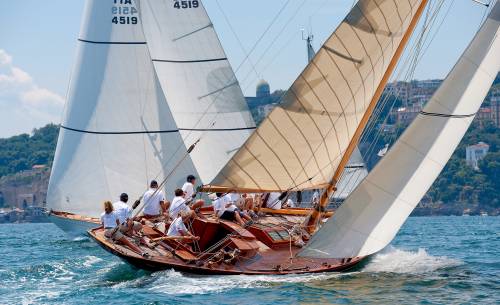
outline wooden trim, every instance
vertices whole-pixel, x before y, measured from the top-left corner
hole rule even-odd
[[[277,210],[266,208],[261,208],[259,212],[263,212],[267,214],[285,215],[300,216],[309,216],[312,210],[311,208],[305,208],[281,209]],[[323,216],[327,217],[331,217],[334,213],[333,211],[328,211],[323,214]]]
[[[326,188],[329,184],[319,184],[321,185],[316,185],[312,187],[297,189],[285,190],[267,189],[258,189],[246,188],[230,187],[211,185],[203,185],[199,190],[200,192],[209,193],[221,192],[222,193],[262,193],[277,192],[281,193],[287,191],[291,192],[298,191],[306,190],[321,189]]]

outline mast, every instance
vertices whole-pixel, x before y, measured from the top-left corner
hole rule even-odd
[[[307,54],[308,58],[308,63],[311,62],[315,55],[315,53],[312,43],[314,37],[312,33],[310,31],[305,37],[305,30],[302,30],[302,40],[306,41]]]
[[[336,186],[350,158],[360,139],[361,135],[369,120],[381,95],[401,56],[419,20],[428,1],[429,0],[422,0],[405,33],[380,82],[361,121],[356,130],[329,184],[322,194],[318,206],[315,207],[307,223],[306,228],[310,233],[314,233],[317,229],[317,225],[322,214],[326,209],[329,202],[329,199],[336,190]]]

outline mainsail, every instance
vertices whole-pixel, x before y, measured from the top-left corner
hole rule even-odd
[[[144,19],[156,17],[155,22],[161,19],[161,26],[188,32],[200,23],[211,23],[206,15],[183,15],[188,11],[204,11],[199,2],[198,8],[170,11],[159,11],[153,16],[141,13],[136,0],[87,0],[78,45],[76,64],[72,76],[48,190],[47,202],[50,209],[86,216],[98,216],[102,209],[102,201],[116,198],[121,192],[127,192],[131,199],[138,198],[147,187],[151,179],[163,180],[186,154],[186,149],[201,136],[199,131],[188,137],[186,130],[193,128],[211,128],[207,125],[195,125],[193,112],[205,109],[207,102],[202,98],[193,100],[191,94],[209,94],[220,83],[223,76],[234,77],[226,60],[220,70],[212,69],[208,76],[204,67],[194,66],[183,73],[172,68],[173,74],[167,76],[157,60],[167,59],[155,52],[158,46],[170,44],[180,54],[191,55],[194,48],[197,58],[212,58],[213,50],[222,53],[215,32],[204,31],[205,44],[192,44],[182,45],[169,41],[159,41],[163,36],[145,36],[143,26],[150,25],[153,21]],[[245,131],[230,133],[230,138],[210,131],[195,150],[197,155],[192,158],[188,157],[166,182],[165,189],[169,191],[181,186],[187,174],[194,174],[206,179],[213,177],[233,153],[220,149],[234,149],[246,139]],[[225,112],[240,107],[243,99],[239,87],[234,85],[230,94],[225,91],[217,105],[209,110],[210,114],[216,111]],[[236,116],[223,114],[219,120],[227,119],[234,126],[244,121],[243,127],[253,127],[253,122],[250,117],[237,121]],[[202,165],[198,155],[204,152],[207,166]],[[164,89],[169,89],[172,102],[166,100]],[[184,57],[168,57],[174,61],[183,61]],[[203,75],[204,80],[192,76],[186,73]],[[184,103],[190,107],[183,110],[179,106]],[[213,129],[221,126],[218,120]],[[160,1],[172,5],[172,1]],[[211,120],[210,116],[202,124]]]
[[[190,156],[203,182],[209,183],[240,147],[256,127],[242,93],[241,89],[201,1],[180,1],[142,0],[140,3],[143,26],[155,69],[176,123],[180,130],[181,136],[188,147],[201,137],[200,142]]]
[[[207,188],[225,187],[235,189],[274,191],[296,190],[326,187],[336,171],[367,108],[419,5],[422,0],[359,0],[336,30],[329,38],[284,96],[282,103],[276,107],[217,176]]]
[[[368,174],[368,170],[367,169],[360,151],[358,147],[356,147],[353,152],[339,182],[338,182],[336,186],[336,190],[332,197],[336,201],[343,201]],[[313,35],[309,34],[305,39],[307,46],[308,62],[312,61],[316,53],[312,45]]]
[[[313,237],[301,254],[303,256],[340,258],[370,255],[382,249],[389,244],[411,212],[425,194],[446,164],[473,120],[492,83],[500,69],[500,3],[497,2],[473,40],[441,86],[414,121],[367,177],[347,199],[334,215]]]

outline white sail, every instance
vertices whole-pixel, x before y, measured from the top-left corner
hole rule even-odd
[[[411,212],[425,194],[446,164],[470,125],[500,68],[500,3],[496,3],[482,27],[446,79],[420,114],[367,177],[312,239],[300,255],[303,256],[340,258],[370,255],[382,249],[389,244]]]
[[[162,87],[176,123],[187,147],[201,137],[201,141],[191,154],[191,158],[203,183],[209,183],[245,141],[255,128],[255,124],[234,74],[201,1],[186,1],[140,0],[142,21],[151,56]]]
[[[338,182],[336,186],[337,190],[335,192],[332,197],[335,201],[343,201],[368,174],[367,169],[360,151],[356,146],[351,156],[339,182]],[[312,61],[316,53],[312,45],[313,34],[309,34],[306,39],[308,58],[308,62]]]
[[[282,103],[275,108],[212,182],[212,189],[216,186],[252,190],[278,191],[322,188],[328,185],[336,170],[389,64],[421,1],[417,0],[385,0],[379,1],[359,0],[336,30],[329,38],[284,96]]]
[[[50,209],[95,217],[102,213],[102,201],[117,199],[120,193],[127,192],[132,200],[138,198],[147,188],[149,181],[155,178],[162,180],[186,151],[180,134],[171,114],[155,72],[147,47],[135,1],[127,0],[89,0],[86,4],[83,21],[78,43],[78,50],[75,67],[73,71],[48,190],[47,202]],[[187,159],[166,185],[166,189],[171,190],[182,184],[188,172],[197,174],[191,161]]]

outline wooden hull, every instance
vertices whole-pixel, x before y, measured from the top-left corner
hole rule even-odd
[[[91,229],[99,226],[99,220],[95,219],[83,217],[77,215],[61,212],[51,212],[48,216],[49,220],[62,230],[69,236],[73,238],[84,236],[87,236],[87,231]]]
[[[135,237],[135,244],[140,247],[142,251],[150,255],[144,257],[120,243],[115,242],[105,237],[103,228],[89,229],[88,234],[105,250],[117,256],[126,262],[138,268],[153,271],[169,269],[196,274],[233,275],[241,274],[256,275],[273,275],[296,274],[326,272],[341,272],[352,268],[365,259],[361,257],[342,259],[331,259],[302,257],[296,256],[301,248],[293,245],[291,241],[277,239],[279,234],[283,234],[282,225],[292,219],[281,216],[268,216],[265,220],[247,228],[243,228],[231,222],[208,219],[198,219],[191,225],[197,236],[201,237],[198,245],[199,251],[193,251],[196,247],[173,241],[166,242],[160,238],[165,238],[161,231],[149,226],[144,227],[145,235],[140,244]],[[238,255],[232,260],[224,260],[225,256],[218,260],[214,259],[217,253],[226,253],[238,250]],[[228,241],[217,249],[213,247],[222,241]],[[134,242],[134,238],[126,237],[129,241]]]

